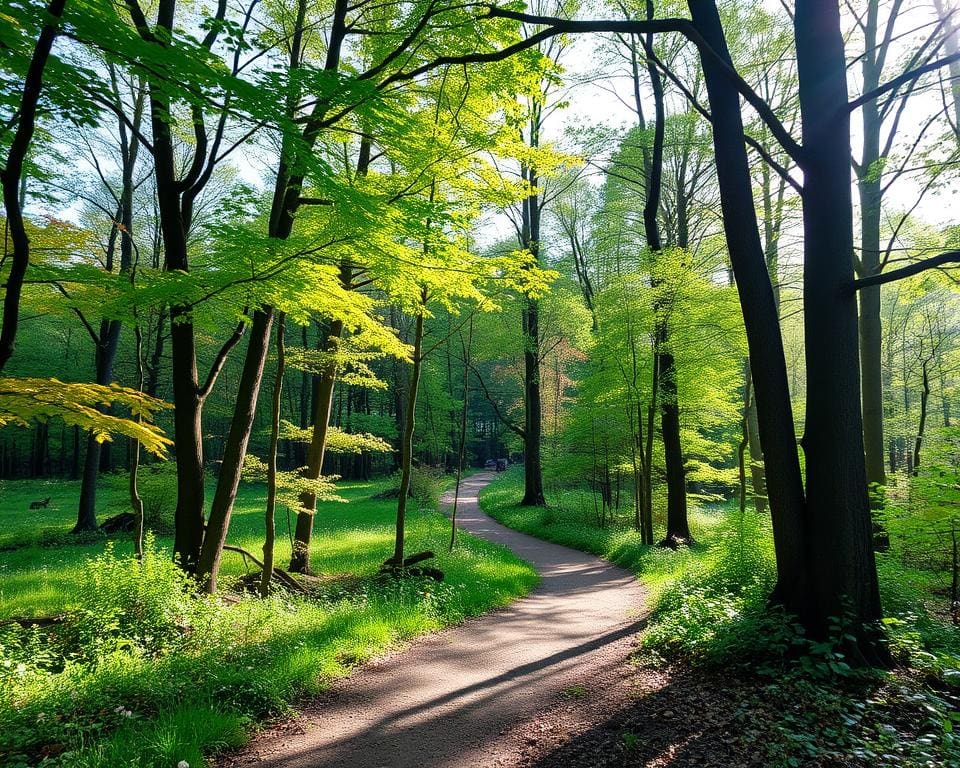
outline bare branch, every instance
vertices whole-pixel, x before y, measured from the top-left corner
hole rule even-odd
[[[902,268],[879,274],[869,276],[853,281],[850,285],[851,289],[855,291],[872,286],[881,285],[899,280],[948,264],[960,264],[960,251],[955,250],[942,253],[936,256],[921,260]]]
[[[198,392],[198,396],[201,401],[205,400],[210,393],[227,360],[228,355],[239,342],[245,332],[247,323],[244,317],[238,324],[234,332],[226,341],[217,353],[206,380],[204,384]],[[246,316],[247,309],[243,312]]]

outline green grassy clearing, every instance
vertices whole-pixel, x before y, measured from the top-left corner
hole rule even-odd
[[[549,541],[592,553],[634,572],[652,592],[653,597],[688,573],[702,568],[725,518],[720,511],[694,506],[690,507],[690,527],[695,544],[675,551],[643,545],[639,533],[625,517],[600,528],[587,506],[586,495],[576,490],[549,493],[549,506],[545,508],[519,507],[516,502],[522,495],[522,471],[516,466],[486,487],[480,494],[480,503],[485,512],[509,527]]]
[[[0,616],[38,616],[87,611],[58,632],[3,627],[0,631],[0,763],[5,765],[140,766],[202,765],[204,755],[243,742],[252,722],[282,711],[296,698],[316,693],[360,663],[411,638],[505,604],[530,590],[537,580],[533,569],[503,548],[464,534],[452,555],[445,552],[450,523],[437,510],[419,510],[408,516],[408,552],[432,548],[447,579],[441,584],[417,580],[399,584],[377,584],[371,577],[392,551],[395,501],[370,498],[385,486],[383,482],[342,484],[342,494],[350,503],[324,503],[318,509],[312,553],[314,569],[330,582],[319,600],[243,598],[233,605],[182,596],[176,570],[169,562],[170,537],[157,537],[148,580],[140,577],[128,536],[115,536],[109,550],[105,540],[42,547],[41,542],[61,542],[72,521],[78,483],[5,482],[0,499]],[[264,488],[250,485],[241,490],[228,541],[256,553],[262,545]],[[278,519],[277,563],[283,566],[291,553],[284,513]],[[224,555],[224,583],[246,572],[241,555]],[[29,501],[52,496],[49,510],[29,512]],[[102,502],[109,508],[111,491],[106,482]]]

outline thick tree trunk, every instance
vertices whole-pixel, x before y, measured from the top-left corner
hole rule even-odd
[[[661,544],[672,547],[688,543],[691,539],[688,522],[688,513],[686,499],[686,473],[680,436],[680,426],[678,396],[674,356],[668,352],[660,352],[660,371],[661,427],[664,445],[667,486],[667,533]]]
[[[202,428],[202,406],[197,373],[194,331],[189,306],[171,306],[171,369],[174,409],[174,451],[176,460],[178,493],[175,515],[174,557],[188,573],[196,572],[204,530],[204,478]],[[170,118],[170,99],[162,83],[150,83],[150,110],[153,139],[154,176],[166,271],[189,271],[187,234],[191,215],[182,204]],[[157,44],[163,46],[172,35],[175,11],[174,0],[161,0],[157,13],[157,27],[164,32]]]
[[[524,444],[524,467],[525,471],[524,494],[520,502],[521,506],[544,506],[546,502],[543,489],[542,468],[542,404],[540,386],[539,309],[537,299],[527,298],[523,315],[523,332],[525,341],[524,356],[524,383],[525,405]],[[535,201],[532,207],[536,207]]]
[[[174,449],[177,471],[177,503],[175,511],[174,557],[188,573],[196,573],[204,532],[205,489],[204,484],[204,458],[202,432],[202,400],[199,393],[192,323],[177,319],[181,312],[171,309],[171,367],[174,407]]]
[[[798,0],[794,16],[804,145],[803,161],[804,275],[804,319],[807,383],[807,407],[803,445],[806,457],[808,527],[806,552],[810,589],[799,616],[814,636],[825,637],[829,633],[831,618],[848,617],[853,623],[851,631],[859,641],[852,646],[869,662],[879,659],[870,626],[882,618],[874,554],[871,518],[867,488],[860,403],[859,348],[856,297],[853,290],[853,222],[849,164],[850,134],[845,55],[839,8],[834,0]]]
[[[522,313],[522,336],[524,348],[524,408],[525,412],[524,435],[524,494],[520,502],[521,506],[542,506],[546,504],[543,488],[542,469],[542,401],[541,397],[539,304],[537,298],[525,297]],[[539,261],[541,232],[541,202],[538,186],[537,169],[527,166],[522,171],[531,191],[523,202],[521,224],[521,246],[526,249]],[[538,105],[529,120],[530,133],[529,146],[536,149],[539,145],[542,114]]]
[[[790,610],[804,603],[806,589],[804,554],[804,495],[798,455],[787,371],[776,300],[757,226],[749,164],[745,146],[739,94],[725,72],[708,54],[702,60],[713,120],[713,136],[725,234],[743,314],[751,363],[760,437],[763,447],[768,496],[773,524],[778,575],[775,597]],[[707,43],[727,64],[732,65],[715,2],[693,1],[688,3],[694,24]]]

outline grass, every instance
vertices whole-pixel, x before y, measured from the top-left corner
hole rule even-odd
[[[170,537],[157,536],[151,569],[153,586],[144,584],[126,536],[115,537],[109,553],[103,538],[85,543],[64,543],[78,493],[77,483],[6,482],[0,495],[0,617],[68,614],[79,618],[59,632],[5,629],[0,635],[0,765],[122,766],[172,766],[183,760],[196,767],[213,752],[242,743],[252,722],[285,710],[295,699],[317,693],[361,663],[414,637],[503,605],[526,593],[537,582],[534,570],[505,549],[462,533],[454,553],[445,552],[450,523],[436,510],[421,510],[407,515],[408,552],[432,548],[447,579],[441,584],[424,580],[382,585],[371,578],[392,551],[395,501],[371,499],[384,483],[344,483],[341,490],[349,503],[324,503],[318,509],[311,555],[313,566],[330,584],[320,600],[244,598],[232,605],[182,596],[175,567],[169,564]],[[261,547],[264,488],[247,485],[239,496],[228,541],[255,552]],[[247,572],[241,555],[225,554],[223,584]],[[290,551],[285,515],[279,515],[277,564],[286,564]],[[113,492],[122,501],[122,489],[112,491],[108,481],[100,500],[109,509]],[[50,509],[30,512],[29,502],[51,496]]]
[[[522,494],[522,474],[510,471],[483,490],[480,498],[484,511],[514,529],[595,554],[630,569],[653,590],[650,622],[640,638],[640,666],[657,665],[670,680],[700,679],[694,696],[702,705],[701,722],[746,722],[753,733],[737,749],[776,768],[810,765],[960,766],[960,740],[953,735],[960,722],[960,632],[943,621],[943,611],[928,611],[929,603],[944,600],[929,589],[937,580],[902,565],[893,551],[880,557],[879,578],[887,612],[890,646],[900,666],[892,671],[851,669],[845,661],[845,647],[839,635],[821,643],[805,637],[800,627],[781,612],[769,610],[768,599],[775,575],[770,518],[750,513],[741,516],[732,506],[713,509],[691,508],[690,521],[696,545],[676,552],[643,545],[626,515],[606,527],[599,527],[589,495],[575,490],[547,495],[552,506],[542,509],[516,506]],[[636,734],[623,732],[623,746],[631,750],[639,744]],[[640,707],[637,722],[645,723],[650,713]],[[655,695],[664,699],[674,682]],[[674,708],[667,697],[659,706]]]
[[[543,508],[520,507],[516,504],[522,495],[522,470],[515,466],[481,491],[480,503],[485,512],[508,527],[550,541],[594,554],[634,572],[655,596],[685,574],[696,570],[702,566],[724,520],[724,516],[719,511],[693,506],[690,510],[689,521],[694,544],[676,551],[642,544],[639,532],[633,527],[632,519],[617,519],[602,528],[598,525],[582,494],[575,490],[550,493],[550,506]]]

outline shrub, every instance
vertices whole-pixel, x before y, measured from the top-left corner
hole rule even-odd
[[[780,658],[794,642],[791,624],[785,616],[767,610],[766,600],[776,577],[768,520],[752,513],[729,512],[716,531],[716,540],[696,571],[690,571],[661,592],[655,608],[654,620],[641,641],[645,649],[665,658],[689,657],[708,664],[729,664],[749,655],[752,661],[761,658]]]
[[[77,614],[71,617],[67,631],[80,652],[91,657],[105,650],[124,648],[154,655],[181,644],[187,639],[210,605],[207,601],[193,596],[197,585],[157,547],[152,534],[145,536],[143,561],[116,554],[112,542],[108,542],[103,553],[89,560],[84,570],[79,592],[79,608]]]
[[[432,468],[415,466],[411,468],[410,485],[410,497],[416,501],[420,509],[428,509],[433,510],[437,508],[444,489],[443,474],[438,470]],[[375,498],[387,499],[398,498],[401,480],[401,473],[398,469],[389,479],[389,482],[385,490],[377,494]]]

